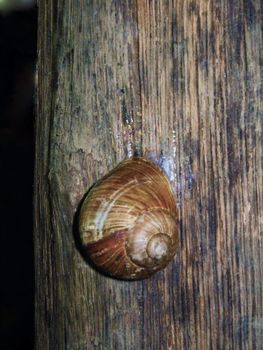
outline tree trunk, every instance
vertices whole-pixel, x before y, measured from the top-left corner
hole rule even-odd
[[[263,256],[260,220],[262,213],[262,185],[261,140],[262,92],[260,65],[263,59],[262,34],[262,4],[261,0],[207,1],[170,0],[162,1],[107,1],[39,0],[39,11],[35,194],[36,342],[36,349],[121,349],[133,350],[192,349],[263,349]],[[89,187],[121,161],[134,154],[143,155],[161,163],[168,173],[176,193],[180,215],[180,241],[178,254],[168,267],[147,280],[132,282],[124,282],[108,278],[95,271],[82,257],[78,244],[76,213],[80,201]]]

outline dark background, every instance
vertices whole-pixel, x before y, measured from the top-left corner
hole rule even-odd
[[[0,213],[0,245],[1,249],[0,260],[1,271],[0,294],[1,301],[0,306],[0,349],[32,349],[34,338],[34,283],[32,217],[33,172],[34,164],[34,85],[36,52],[37,12],[35,7],[26,10],[14,11],[4,14],[0,12],[0,161]]]

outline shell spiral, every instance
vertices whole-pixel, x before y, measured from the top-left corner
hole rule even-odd
[[[79,229],[81,242],[90,259],[102,272],[115,278],[135,280],[148,277],[158,270],[163,268],[173,259],[178,243],[178,218],[175,198],[169,180],[159,166],[150,161],[140,157],[135,157],[122,162],[107,175],[95,184],[88,193],[81,206],[79,218]]]

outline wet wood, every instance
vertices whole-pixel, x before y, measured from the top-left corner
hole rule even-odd
[[[35,196],[36,342],[36,349],[152,349],[261,349],[263,342],[263,285],[262,214],[262,149],[261,144],[262,90],[262,4],[261,0],[249,1],[171,1],[66,1],[39,0]],[[120,161],[133,153],[161,159],[168,170],[177,195],[181,224],[179,253],[167,269],[144,281],[124,282],[111,279],[96,272],[84,260],[78,245],[75,217],[79,202],[90,186],[110,170]]]

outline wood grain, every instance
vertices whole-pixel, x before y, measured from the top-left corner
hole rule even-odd
[[[36,142],[35,203],[36,333],[36,349],[119,349],[123,350],[210,349],[262,349],[263,337],[262,162],[262,19],[262,4],[261,0],[205,1],[145,1],[39,0]],[[121,161],[134,153],[159,160],[168,172],[177,195],[181,223],[179,253],[167,269],[144,281],[124,282],[113,280],[98,273],[84,261],[79,248],[74,219],[80,200],[91,185]]]

